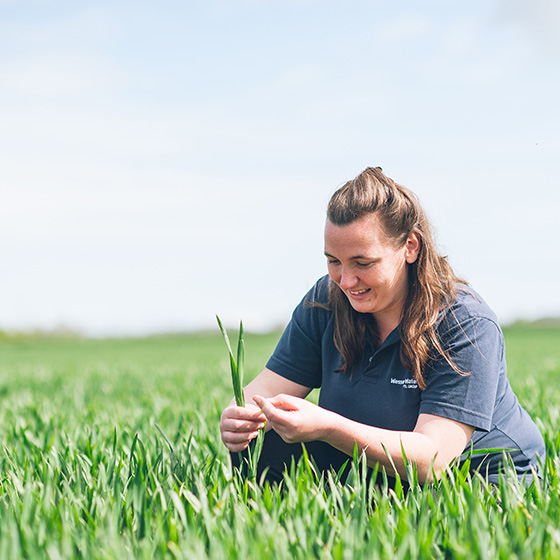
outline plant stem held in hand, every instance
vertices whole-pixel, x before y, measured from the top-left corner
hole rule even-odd
[[[219,317],[216,315],[218,324],[225,341],[229,353],[232,381],[233,388],[235,399],[237,406],[244,407],[245,403],[243,388],[244,362],[244,334],[242,321],[240,324],[237,348],[237,360],[235,359],[227,332]],[[251,478],[256,479],[258,461],[261,455],[264,439],[265,430],[264,427],[259,430],[253,450],[249,450],[248,463]]]
[[[219,317],[216,314],[216,318],[220,329],[225,341],[229,353],[233,390],[237,406],[245,407],[245,402],[243,390],[244,356],[243,326],[241,321],[240,324],[237,351],[237,362],[234,356],[227,332]]]

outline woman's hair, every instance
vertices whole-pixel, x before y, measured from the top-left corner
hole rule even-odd
[[[425,389],[424,371],[428,361],[439,354],[459,373],[463,373],[456,367],[442,347],[436,331],[438,314],[454,300],[458,290],[458,283],[467,284],[456,276],[446,258],[437,252],[430,224],[417,198],[411,191],[384,175],[380,167],[366,169],[354,179],[346,183],[333,194],[328,205],[327,218],[333,225],[344,226],[370,214],[375,214],[379,219],[385,237],[397,249],[403,247],[411,233],[415,233],[421,242],[417,260],[408,266],[408,292],[400,320],[401,358],[403,365],[413,373],[420,388]],[[378,343],[379,337],[375,322],[370,314],[356,312],[350,304],[347,297],[335,282],[330,283],[329,305],[335,312],[335,324],[334,343],[344,359],[339,372],[348,373],[363,355],[367,334]]]

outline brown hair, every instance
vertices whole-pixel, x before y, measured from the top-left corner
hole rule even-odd
[[[403,247],[411,233],[416,233],[420,240],[419,255],[415,262],[407,265],[409,286],[399,326],[401,339],[401,363],[414,374],[420,388],[425,389],[424,371],[428,361],[438,355],[444,358],[456,372],[463,373],[453,363],[442,347],[436,331],[438,314],[454,300],[460,284],[467,284],[456,276],[446,257],[439,254],[435,244],[430,224],[417,198],[411,191],[384,175],[380,167],[366,169],[354,179],[346,183],[333,194],[327,208],[327,219],[335,225],[346,225],[374,212],[380,220],[385,236],[398,249]],[[331,281],[329,304],[335,314],[335,324],[334,343],[344,359],[339,372],[348,373],[363,355],[366,337],[371,336],[376,343],[380,339],[373,316],[355,311],[338,285]]]

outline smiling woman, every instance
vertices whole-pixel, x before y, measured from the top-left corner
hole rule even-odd
[[[418,235],[413,231],[403,246],[396,249],[383,233],[379,217],[375,214],[368,214],[346,225],[337,225],[327,219],[325,230],[325,254],[327,258],[329,275],[335,284],[343,291],[354,310],[360,313],[370,313],[374,315],[381,340],[385,338],[399,322],[401,313],[408,290],[407,264],[413,264],[418,257],[420,242]]]
[[[416,465],[421,483],[440,476],[453,460],[467,454],[469,450],[506,449],[520,478],[528,482],[539,475],[539,457],[544,458],[544,441],[532,420],[519,404],[507,379],[503,336],[495,316],[479,295],[455,275],[447,260],[437,252],[426,216],[413,193],[384,175],[380,168],[369,168],[335,192],[328,206],[325,233],[325,249],[329,275],[319,280],[297,308],[266,368],[245,389],[246,407],[230,405],[223,412],[220,424],[222,439],[231,452],[245,451],[266,419],[267,432],[259,466],[261,471],[268,466],[268,480],[281,481],[285,466],[300,455],[302,441],[321,471],[340,468],[356,448],[364,453],[369,467],[381,466],[390,474],[406,477],[405,457]],[[470,463],[492,482],[497,482],[503,469],[503,451]],[[318,406],[304,400],[312,388],[321,388]]]

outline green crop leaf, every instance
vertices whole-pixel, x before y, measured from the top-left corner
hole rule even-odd
[[[244,358],[244,346],[242,324],[240,328],[237,352],[238,360],[237,364],[234,356],[227,332],[219,317],[216,315],[217,321],[229,352],[231,371],[233,390],[237,406],[244,406],[245,404],[244,395],[242,387],[243,383],[242,377],[244,368],[243,364]],[[241,366],[238,368],[239,358],[241,358]]]
[[[236,381],[234,381],[234,391],[236,399],[238,406],[244,406],[243,380],[244,374],[244,341],[243,324],[244,323],[240,322],[237,351],[237,370]]]

